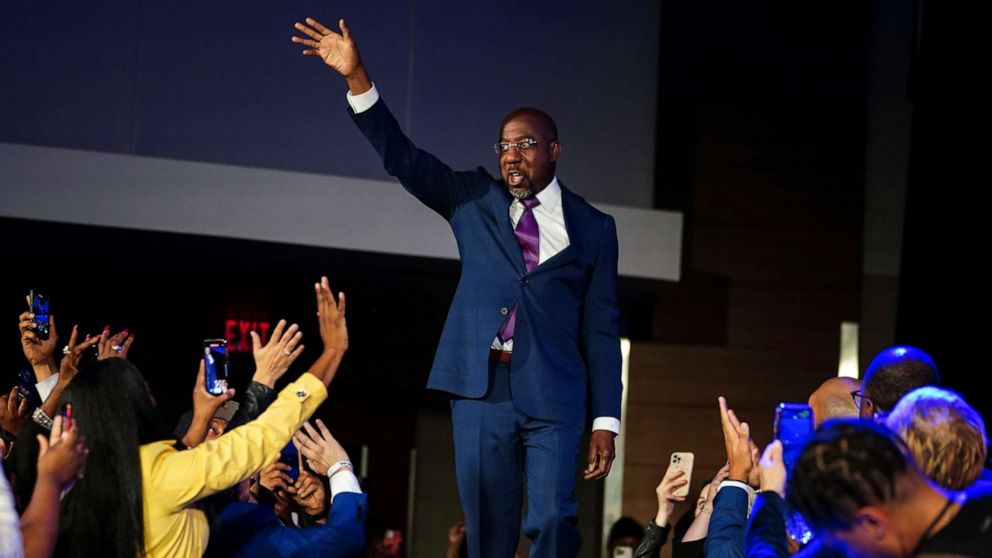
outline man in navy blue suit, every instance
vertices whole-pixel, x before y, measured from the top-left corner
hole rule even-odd
[[[576,502],[574,496],[575,469],[587,410],[594,416],[585,479],[606,477],[614,457],[614,436],[619,432],[621,363],[616,289],[618,247],[614,220],[565,188],[554,172],[561,149],[554,121],[541,110],[525,108],[512,111],[501,124],[496,149],[502,179],[497,180],[482,168],[457,173],[405,137],[373,84],[343,19],[338,34],[310,18],[294,27],[306,36],[291,38],[344,77],[349,85],[348,102],[354,121],[384,161],[385,168],[414,196],[447,220],[456,238],[463,270],[438,347],[427,387],[450,394],[459,491],[466,520],[469,554],[474,557],[513,557],[518,542],[523,489],[528,493],[525,531],[532,540],[531,556],[576,556],[578,544]]]

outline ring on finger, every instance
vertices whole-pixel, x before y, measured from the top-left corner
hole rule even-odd
[[[111,349],[116,352],[120,353],[123,349],[122,345],[116,344],[111,346]]]
[[[67,345],[63,347],[62,352],[63,355],[69,355],[72,351],[68,345]]]
[[[284,348],[284,353],[287,357],[292,355],[292,351],[288,348]]]

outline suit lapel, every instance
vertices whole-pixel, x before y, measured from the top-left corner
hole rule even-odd
[[[567,264],[576,258],[582,249],[582,229],[581,225],[584,221],[584,217],[581,212],[582,208],[577,202],[577,197],[573,194],[559,181],[561,189],[561,202],[565,223],[565,227],[569,240],[569,245],[549,259],[537,266],[531,273],[537,273],[557,268]]]
[[[498,242],[508,259],[513,265],[518,274],[523,275],[526,269],[521,249],[514,233],[509,214],[509,207],[512,202],[512,198],[502,181],[497,181],[491,192],[490,199],[492,210],[496,224]]]

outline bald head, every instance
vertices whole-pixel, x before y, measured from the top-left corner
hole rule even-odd
[[[505,116],[500,125],[499,133],[501,138],[506,124],[512,120],[520,118],[528,120],[538,133],[542,135],[545,140],[557,140],[558,134],[557,127],[552,117],[545,112],[539,109],[531,107],[522,107],[514,110]]]
[[[860,382],[856,379],[845,377],[834,377],[825,381],[809,397],[808,404],[813,410],[814,428],[818,426],[828,419],[841,418],[852,418],[858,416],[859,410],[855,405],[851,393],[860,387]]]

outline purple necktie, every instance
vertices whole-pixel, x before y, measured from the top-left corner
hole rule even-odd
[[[527,271],[532,271],[538,265],[540,241],[538,225],[532,209],[541,203],[535,196],[522,200],[524,210],[514,231],[516,239],[521,248],[522,253]],[[515,326],[517,306],[515,306],[499,330],[498,335],[501,343],[513,338]]]

